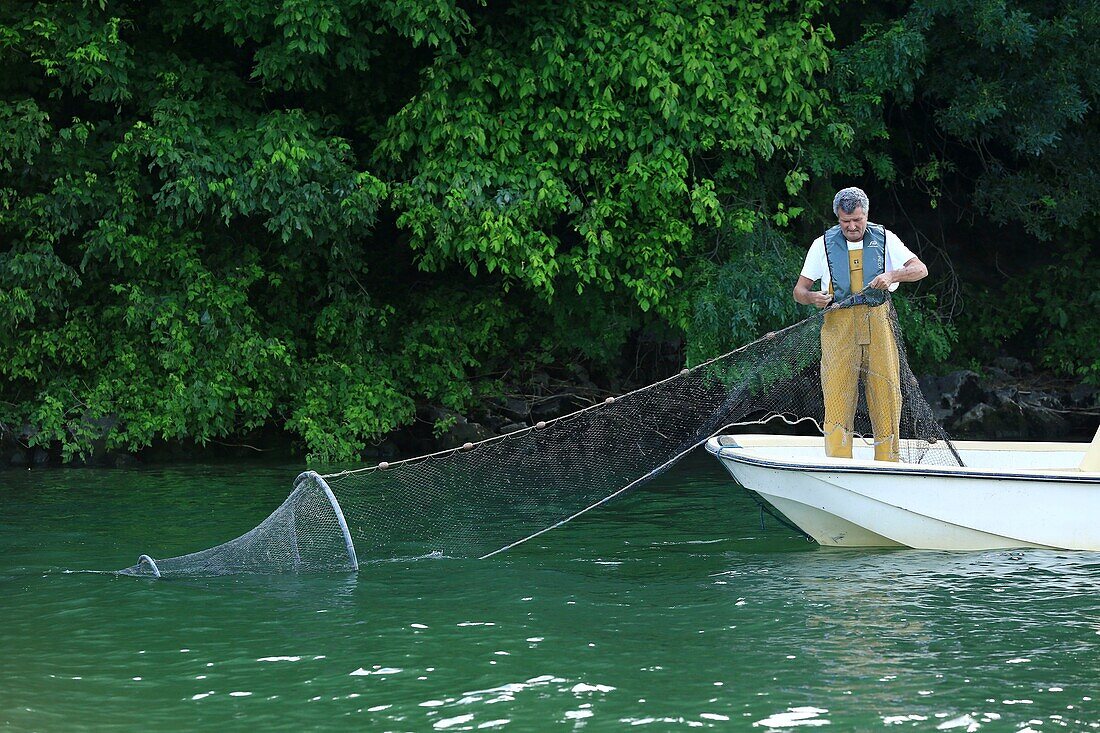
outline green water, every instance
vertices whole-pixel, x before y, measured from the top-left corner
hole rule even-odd
[[[265,730],[350,729],[380,731],[688,729],[792,730],[829,724],[832,730],[1084,730],[1100,722],[1100,553],[857,551],[816,548],[769,519],[762,531],[757,509],[708,456],[692,457],[657,482],[516,550],[486,561],[435,559],[374,564],[355,574],[156,581],[80,571],[122,568],[144,552],[163,557],[216,544],[249,529],[282,501],[300,465],[189,466],[157,469],[0,471],[0,724],[14,730]]]

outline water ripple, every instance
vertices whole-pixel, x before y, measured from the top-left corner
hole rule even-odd
[[[760,530],[758,511],[708,462],[699,462],[518,549],[484,562],[412,556],[367,567],[358,574],[220,578],[165,583],[81,571],[123,566],[152,539],[167,553],[213,544],[252,526],[283,495],[296,470],[199,467],[160,472],[37,472],[31,477],[0,477],[0,632],[6,663],[0,666],[0,725],[19,730],[221,729],[228,719],[266,730],[301,730],[328,726],[372,730],[540,730],[559,725],[599,732],[627,727],[786,730],[827,726],[837,730],[904,729],[966,731],[1089,729],[1100,716],[1095,696],[1095,661],[1100,655],[1100,553],[864,551],[817,548],[777,525]]]

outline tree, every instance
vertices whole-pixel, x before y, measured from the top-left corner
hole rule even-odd
[[[610,2],[536,3],[501,10],[443,0],[232,2],[173,0],[160,3],[119,2],[7,3],[0,12],[0,154],[0,230],[7,244],[0,256],[0,372],[4,377],[0,421],[40,445],[61,444],[67,458],[87,451],[96,440],[135,451],[159,439],[209,441],[275,422],[298,435],[317,453],[344,458],[413,417],[419,403],[468,408],[509,363],[559,359],[578,352],[606,361],[642,321],[687,324],[700,230],[720,225],[747,232],[771,213],[746,177],[780,161],[793,191],[805,178],[792,163],[822,104],[815,80],[825,70],[828,31],[812,23],[818,4],[715,2],[628,6]]]

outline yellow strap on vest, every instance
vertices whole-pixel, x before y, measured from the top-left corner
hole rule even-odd
[[[852,293],[858,293],[862,291],[864,286],[863,269],[863,253],[862,249],[849,250],[850,287]]]
[[[862,291],[864,286],[863,281],[863,264],[862,249],[849,250],[849,278],[851,293],[858,293]],[[830,281],[828,292],[833,295],[833,283]]]

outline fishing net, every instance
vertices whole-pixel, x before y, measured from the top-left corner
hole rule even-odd
[[[131,575],[174,576],[357,569],[360,563],[433,554],[450,557],[488,557],[555,528],[662,473],[714,434],[727,431],[775,432],[772,427],[841,434],[864,453],[871,444],[910,464],[962,465],[942,428],[936,423],[908,365],[893,305],[836,307],[659,382],[526,429],[430,455],[333,474],[302,473],[286,501],[255,529],[227,543],[191,554],[159,560],[143,555],[137,564],[120,572]],[[823,395],[823,376],[831,397]]]

